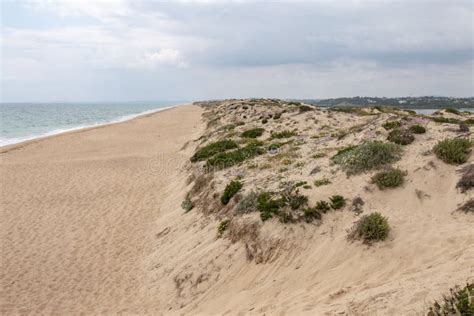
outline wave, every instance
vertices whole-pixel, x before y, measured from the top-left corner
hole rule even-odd
[[[138,117],[158,112],[180,106],[185,104],[178,104],[172,106],[162,107],[133,114],[126,115],[110,120],[103,122],[98,122],[86,125],[82,125],[69,128],[60,129],[56,129],[48,132],[23,137],[13,138],[8,138],[0,137],[0,147],[17,144],[23,142],[46,137],[84,129],[114,124],[131,120]]]

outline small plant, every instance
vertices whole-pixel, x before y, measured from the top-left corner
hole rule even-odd
[[[305,208],[303,211],[306,222],[308,222],[308,223],[314,220],[321,220],[322,218],[322,216],[318,209],[317,209],[314,207],[310,208]]]
[[[356,174],[385,166],[399,160],[401,156],[402,150],[400,146],[396,144],[376,141],[368,141],[358,146],[348,147],[338,151],[336,155],[331,158],[334,163],[341,165],[348,175]]]
[[[390,229],[387,218],[383,216],[378,212],[374,212],[370,214],[362,216],[360,220],[356,223],[349,235],[349,239],[356,239],[361,238],[365,241],[368,242],[385,240],[388,236]]]
[[[299,108],[299,112],[301,113],[314,110],[314,107],[305,105],[300,105]]]
[[[460,111],[454,108],[445,108],[444,110],[449,113],[457,115],[461,115]]]
[[[441,302],[435,301],[434,302],[433,306],[429,308],[428,316],[449,315],[469,316],[474,315],[474,284],[468,282],[465,287],[462,288],[456,285],[453,289],[450,289],[450,294],[444,295]]]
[[[283,138],[289,138],[297,135],[298,134],[294,131],[284,130],[285,131],[277,132],[272,132],[271,135],[272,138],[280,139]]]
[[[279,209],[281,206],[281,201],[273,198],[272,194],[268,192],[264,192],[259,194],[257,198],[257,208],[260,212],[261,220],[265,221],[270,218],[273,217],[274,214],[278,213]]]
[[[460,164],[465,163],[468,159],[470,155],[471,151],[472,141],[466,138],[453,138],[451,139],[446,139],[439,142],[434,146],[433,150],[437,157],[447,163],[452,164]]]
[[[282,113],[280,112],[278,113],[276,113],[273,117],[274,120],[277,120],[281,118]]]
[[[330,202],[331,208],[336,210],[344,207],[346,203],[344,197],[340,195],[334,195],[330,197]]]
[[[236,207],[235,211],[238,213],[247,213],[255,211],[257,211],[257,201],[258,195],[255,191],[251,191],[245,196],[239,202]]]
[[[322,200],[317,202],[315,207],[314,208],[319,211],[323,211],[321,212],[325,213],[330,210],[330,206],[328,202]]]
[[[265,130],[262,128],[256,128],[248,130],[247,130],[242,133],[241,136],[241,137],[246,138],[256,138],[261,136]]]
[[[315,180],[314,183],[315,186],[318,187],[325,185],[327,185],[331,183],[331,181],[330,180],[326,178],[322,178],[322,179]]]
[[[188,198],[187,198],[181,203],[181,207],[187,212],[188,212],[193,208],[193,204],[191,200]]]
[[[262,124],[264,124],[268,123],[268,118],[267,120],[266,118],[262,120]]]
[[[220,222],[217,228],[217,231],[218,237],[221,237],[223,234],[227,229],[229,225],[230,221],[229,219],[225,219]]]
[[[221,153],[227,151],[227,150],[237,148],[238,146],[236,142],[232,140],[222,140],[207,145],[201,148],[191,157],[191,161],[194,162],[203,160],[213,156],[218,153]]]
[[[467,125],[474,125],[474,118],[470,118],[465,120],[461,123],[463,123]]]
[[[425,126],[424,128],[422,125],[416,124],[411,126],[410,126],[409,130],[413,133],[416,134],[422,134],[426,132]]]
[[[389,130],[396,128],[401,127],[401,122],[397,121],[387,121],[389,122],[385,122],[382,126],[384,129]]]
[[[388,188],[392,188],[397,187],[403,184],[406,173],[398,169],[392,168],[385,171],[380,172],[373,176],[371,180],[373,184],[374,182],[378,187],[378,188],[382,190]]]
[[[317,153],[311,156],[313,159],[317,159],[325,157],[327,155],[323,152],[319,152],[321,153]]]
[[[396,144],[403,145],[407,145],[413,142],[415,138],[411,131],[404,129],[393,129],[389,134],[387,138],[387,140]]]
[[[221,197],[221,200],[222,204],[227,205],[231,198],[242,188],[243,184],[238,180],[232,180],[226,187]]]

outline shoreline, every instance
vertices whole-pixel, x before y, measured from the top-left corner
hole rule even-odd
[[[18,149],[35,142],[44,140],[63,135],[77,133],[81,132],[100,128],[132,121],[133,120],[149,116],[172,109],[182,106],[191,105],[192,103],[185,103],[173,105],[146,111],[135,114],[128,115],[120,117],[116,120],[104,123],[100,123],[87,126],[81,126],[56,132],[52,131],[38,136],[34,136],[30,138],[27,138],[11,144],[0,145],[0,154],[8,152],[12,150]]]

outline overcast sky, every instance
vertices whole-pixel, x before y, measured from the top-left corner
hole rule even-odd
[[[474,96],[474,1],[307,1],[299,3],[285,1],[268,3],[243,1],[223,2],[127,0],[109,1],[2,1],[1,82],[1,98],[3,102],[26,101],[111,101],[144,100],[191,100],[238,97],[321,98],[347,96],[396,96],[419,95]]]

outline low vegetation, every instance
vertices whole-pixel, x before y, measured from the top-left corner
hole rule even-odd
[[[426,132],[426,128],[423,126],[419,124],[416,124],[409,127],[410,132],[414,133],[415,134],[422,134]]]
[[[221,169],[228,168],[234,165],[262,154],[266,151],[261,147],[259,143],[250,143],[244,147],[235,150],[222,153],[218,154],[211,158],[207,160],[207,169]]]
[[[259,195],[259,194],[254,191],[251,191],[240,200],[235,209],[236,214],[237,213],[248,213],[252,212],[257,211],[257,199]]]
[[[217,228],[217,234],[220,238],[227,229],[229,225],[230,221],[229,219],[225,219],[220,222]]]
[[[383,124],[382,127],[387,130],[391,130],[392,129],[401,127],[401,122],[397,121],[388,121]]]
[[[221,197],[221,202],[222,204],[227,205],[232,197],[242,188],[243,184],[238,180],[232,180],[226,187]]]
[[[377,185],[379,189],[383,190],[389,188],[394,188],[403,185],[405,174],[407,173],[395,168],[390,168],[390,169],[383,171],[380,172],[374,175],[371,180],[372,182],[373,183]]]
[[[429,312],[426,314],[429,316],[451,315],[468,316],[474,315],[474,283],[468,283],[463,287],[456,286],[450,290],[449,294],[443,295],[442,300],[439,302],[435,300],[432,306],[429,307]]]
[[[331,181],[330,180],[326,178],[322,178],[322,179],[315,180],[314,183],[315,186],[318,187],[325,185],[327,185],[331,183]]]
[[[447,163],[452,164],[461,164],[465,163],[468,159],[470,155],[471,151],[472,141],[466,138],[452,138],[450,139],[446,139],[439,142],[434,146],[433,150],[437,157]]]
[[[406,129],[393,129],[389,134],[387,138],[387,140],[396,144],[402,145],[406,145],[411,144],[414,140],[415,138],[411,131]]]
[[[455,124],[459,124],[460,122],[460,120],[452,118],[448,118],[440,116],[435,116],[437,117],[431,117],[431,118],[434,122],[441,123]]]
[[[187,198],[181,203],[181,207],[187,212],[188,212],[193,208],[193,204],[191,200],[188,198]]]
[[[339,151],[336,155],[331,158],[333,162],[340,165],[347,173],[349,175],[356,174],[383,167],[395,162],[401,158],[402,150],[400,146],[396,144],[388,143],[377,141],[369,141],[354,147],[349,147]]]
[[[360,220],[356,223],[349,234],[349,239],[362,239],[366,242],[380,241],[385,240],[388,236],[390,229],[387,218],[383,216],[378,212],[374,212],[370,214],[362,216]]]
[[[265,130],[262,128],[256,128],[248,130],[247,130],[242,133],[241,136],[241,137],[246,138],[256,138],[261,136]]]
[[[444,110],[449,113],[457,115],[461,115],[461,112],[458,110],[454,108],[445,108]]]
[[[215,155],[216,154],[224,152],[231,149],[237,148],[238,146],[236,142],[232,140],[222,140],[207,145],[201,148],[191,157],[191,161],[194,162],[204,160]]]
[[[271,137],[275,139],[288,138],[298,135],[297,134],[295,131],[285,130],[284,131],[278,132],[273,132],[271,133]]]
[[[321,212],[325,213],[331,209],[330,204],[327,202],[323,200],[317,202],[314,208],[319,211],[323,211]]]
[[[332,209],[337,210],[335,209],[340,209],[344,207],[346,203],[344,197],[340,195],[334,195],[329,198],[330,200],[330,205]]]

